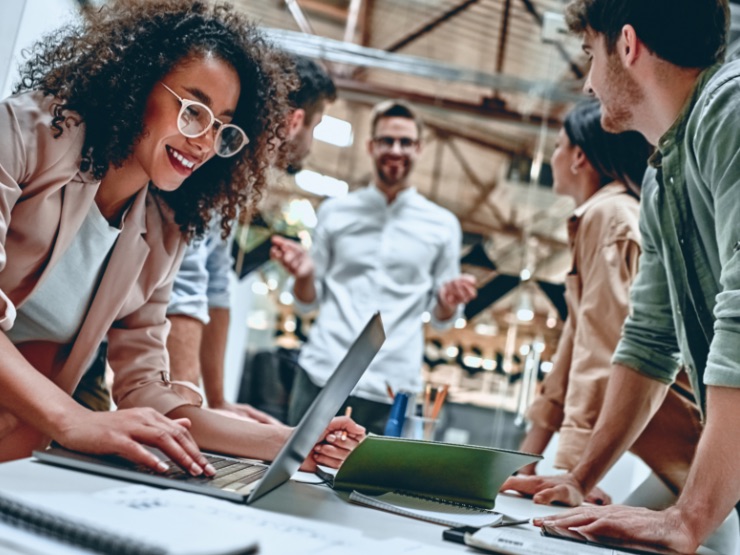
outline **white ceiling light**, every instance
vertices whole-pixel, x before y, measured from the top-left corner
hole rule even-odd
[[[302,170],[295,175],[296,184],[302,189],[311,193],[318,195],[332,197],[345,196],[348,192],[349,188],[347,182],[309,170]]]
[[[340,147],[350,147],[353,143],[353,136],[352,125],[348,122],[328,115],[324,115],[320,123],[314,128],[313,137],[318,140]]]

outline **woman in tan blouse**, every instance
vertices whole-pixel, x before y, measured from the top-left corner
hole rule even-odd
[[[542,454],[555,431],[560,433],[554,466],[570,471],[577,464],[590,438],[602,405],[611,366],[611,358],[620,336],[623,322],[629,310],[629,288],[637,272],[640,247],[638,191],[651,149],[643,137],[634,131],[614,136],[601,130],[599,103],[592,101],[578,105],[567,115],[551,160],[556,193],[573,197],[577,207],[567,224],[572,256],[572,267],[566,279],[566,298],[569,310],[552,370],[543,383],[541,393],[531,406],[528,416],[532,426],[520,448],[525,451]],[[661,408],[632,449],[675,494],[683,486],[699,435],[699,415],[686,381],[679,381],[669,392]],[[587,500],[598,503],[609,503],[609,496],[595,488]],[[521,474],[535,474],[534,464],[522,469]],[[535,501],[548,502],[536,496]]]

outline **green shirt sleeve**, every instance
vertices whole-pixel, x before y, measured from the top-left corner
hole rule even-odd
[[[640,225],[643,247],[638,273],[630,291],[631,309],[623,328],[622,337],[611,361],[629,367],[653,379],[666,383],[672,383],[678,371],[678,348],[666,272],[658,249],[660,244],[658,220],[652,205],[658,192],[653,172],[649,171],[645,179],[640,216]]]
[[[714,309],[714,332],[704,376],[704,383],[713,386],[740,387],[740,131],[740,76],[733,75],[719,81],[713,89],[703,96],[703,101],[694,111],[687,130],[689,137],[693,137],[697,177],[711,195],[714,216],[713,223],[720,263],[719,288]]]

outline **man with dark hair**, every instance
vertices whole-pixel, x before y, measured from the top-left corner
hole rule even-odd
[[[535,497],[535,502],[579,505],[609,467],[632,445],[659,406],[657,392],[665,392],[676,376],[681,359],[686,366],[704,415],[704,426],[686,486],[674,505],[661,511],[626,507],[578,508],[544,523],[573,530],[590,539],[630,541],[691,553],[727,519],[740,497],[740,433],[740,283],[740,61],[721,66],[729,21],[727,0],[575,0],[568,6],[567,19],[571,30],[583,36],[583,48],[592,60],[586,88],[602,102],[602,126],[610,131],[638,130],[657,148],[643,190],[640,224],[644,242],[639,271],[631,291],[632,312],[628,317],[617,349],[602,411],[582,460],[570,473],[555,477],[515,477],[503,486]],[[737,516],[733,514],[733,538],[737,542]]]
[[[295,278],[294,293],[297,309],[303,312],[321,309],[299,357],[300,370],[296,377],[289,409],[289,424],[297,424],[371,314],[380,309],[388,338],[345,405],[352,406],[352,418],[374,433],[383,433],[390,407],[386,384],[396,391],[416,392],[421,389],[420,375],[423,343],[422,314],[429,311],[432,324],[438,327],[450,326],[464,304],[476,296],[473,276],[459,275],[461,232],[459,223],[453,214],[424,198],[411,187],[410,176],[421,149],[421,123],[410,106],[402,101],[386,101],[375,107],[371,118],[372,126],[368,149],[374,165],[374,183],[340,198],[327,200],[320,207],[310,255],[293,242],[274,236],[272,254]]]
[[[172,325],[167,343],[172,379],[197,384],[202,380],[209,408],[224,410],[262,422],[278,422],[273,418],[249,405],[229,403],[224,397],[223,370],[230,317],[230,299],[229,276],[232,266],[231,239],[223,240],[220,235],[220,226],[216,224],[204,239],[189,246],[175,281],[167,313]],[[306,58],[294,56],[294,67],[289,69],[297,78],[297,88],[288,96],[294,107],[286,123],[287,134],[285,151],[288,168],[296,172],[311,149],[314,129],[321,120],[325,107],[336,98],[336,89],[329,75],[315,62]]]
[[[291,113],[288,129],[289,139],[286,144],[287,152],[287,172],[293,174],[301,170],[303,161],[309,153],[313,142],[313,131],[322,119],[325,107],[336,99],[336,89],[332,80],[323,68],[314,61],[304,57],[294,56],[295,72],[301,84],[289,96],[291,103],[297,108]]]

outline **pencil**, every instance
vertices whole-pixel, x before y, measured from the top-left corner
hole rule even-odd
[[[385,383],[387,392],[389,397],[392,401],[395,399],[395,395],[391,386],[389,382],[387,380]]]
[[[432,386],[428,383],[425,388],[425,393],[423,406],[422,413],[422,418],[426,418],[430,415],[431,407],[430,408],[431,392]]]
[[[347,406],[345,410],[344,416],[352,418],[351,417],[352,412],[352,408],[351,406]],[[340,436],[341,441],[346,441],[347,437],[347,433],[346,430],[342,432]]]
[[[448,392],[449,386],[445,383],[437,392],[432,410],[431,417],[433,419],[437,419],[440,410]]]

